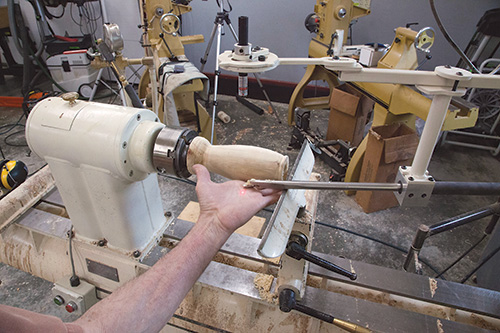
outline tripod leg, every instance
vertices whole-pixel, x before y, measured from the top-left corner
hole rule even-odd
[[[97,90],[100,80],[101,79],[104,68],[100,68],[98,72],[98,74],[95,81],[94,86],[92,90],[91,94],[89,98],[89,101],[93,101],[94,98],[97,91]]]
[[[211,145],[213,142],[215,127],[214,129],[215,123],[216,112],[217,102],[217,98],[218,82],[220,73],[218,60],[216,62],[214,84],[213,110],[212,115],[211,141]],[[216,54],[218,55],[220,54],[221,34],[222,28],[222,24],[218,24],[217,27],[217,32],[218,34],[217,39]]]
[[[204,56],[200,61],[201,63],[200,72],[203,72],[205,64],[206,64],[208,56],[209,56],[210,50],[212,46],[213,40],[215,36],[215,34],[217,30],[220,25],[216,23],[215,22],[213,29],[211,33],[211,36],[207,45],[207,47],[205,51]]]
[[[238,36],[230,21],[228,15],[226,21],[228,26],[229,26],[231,32],[236,42],[238,42]]]
[[[277,112],[272,103],[257,73],[254,73],[254,75],[258,84],[262,91],[275,116],[278,121],[278,123],[282,123]]]

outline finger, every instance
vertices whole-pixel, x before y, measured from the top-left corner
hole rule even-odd
[[[195,171],[197,178],[197,182],[200,183],[207,183],[211,182],[210,175],[210,174],[207,168],[204,166],[200,164],[197,164],[193,166],[193,170]]]
[[[260,191],[263,196],[267,196],[272,195],[276,193],[279,193],[278,196],[281,195],[282,191],[276,190],[277,189],[265,188],[267,189],[263,189]]]

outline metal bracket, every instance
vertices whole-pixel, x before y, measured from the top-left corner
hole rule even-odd
[[[287,190],[282,195],[279,200],[272,216],[265,231],[264,235],[258,249],[258,253],[262,256],[268,258],[274,258],[283,254],[300,206],[305,206],[304,190]],[[295,163],[289,178],[292,180],[308,180],[312,172],[314,164],[314,156],[308,142],[305,141]]]
[[[396,179],[396,183],[400,183],[402,186],[402,190],[398,192],[394,192],[400,205],[406,207],[411,207],[426,206],[430,199],[435,183],[433,177],[426,171],[423,178],[421,177],[418,178],[413,175],[411,167],[405,166],[400,166]]]

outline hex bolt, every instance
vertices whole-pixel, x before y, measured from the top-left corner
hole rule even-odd
[[[164,215],[167,217],[171,217],[172,216],[172,212],[171,211],[167,211],[167,213],[166,211]]]

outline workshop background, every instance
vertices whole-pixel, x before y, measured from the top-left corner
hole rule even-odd
[[[405,255],[420,224],[430,225],[465,212],[494,203],[497,199],[492,196],[434,196],[427,207],[411,208],[396,207],[369,214],[364,212],[353,197],[338,191],[320,192],[313,250],[327,254],[401,271]],[[263,0],[247,1],[230,1],[233,10],[229,14],[236,30],[239,16],[249,16],[249,40],[252,44],[267,47],[280,57],[306,57],[312,36],[304,27],[304,19],[313,9],[315,1],[291,0],[267,1]],[[409,23],[419,23],[411,27],[416,31],[429,26],[436,30],[436,40],[431,50],[432,58],[421,67],[425,70],[431,70],[440,65],[456,65],[459,57],[437,28],[427,1],[372,0],[370,15],[358,19],[352,26],[352,44],[379,43],[390,44],[394,37],[394,29]],[[292,128],[286,124],[288,105],[283,102],[291,96],[276,96],[269,90],[270,99],[274,101],[275,111],[281,120],[270,114],[259,115],[238,103],[232,95],[220,95],[217,109],[225,111],[232,119],[230,123],[216,122],[218,144],[245,144],[268,148],[289,156],[292,165],[298,153],[298,149],[289,149]],[[438,146],[429,166],[430,173],[438,180],[477,181],[500,181],[499,158],[485,151],[442,144]],[[0,263],[0,303],[16,306],[61,317],[65,321],[74,320],[77,316],[63,311],[53,305],[50,290],[53,284]],[[427,241],[422,253],[424,276],[436,276],[481,237],[489,221],[485,219],[448,232]],[[499,7],[498,0],[461,1],[441,0],[435,4],[449,33],[463,50],[476,30],[476,24],[487,10]],[[139,58],[145,55],[139,43],[141,36],[138,1],[101,0],[110,22],[118,24],[125,41],[123,54],[130,58]],[[182,35],[203,34],[206,42],[184,46],[186,55],[193,64],[199,68],[219,8],[215,0],[190,2],[193,11],[182,16]],[[179,215],[190,202],[196,200],[193,186],[170,178],[159,177],[164,208],[175,216]],[[260,75],[265,84],[287,86],[289,93],[305,74],[305,66],[282,66]],[[28,151],[23,136],[16,136],[9,141],[13,146],[0,141],[0,146],[7,158],[25,161],[31,173],[44,165],[44,161]],[[499,243],[497,238],[480,244],[453,269],[445,275],[448,280],[458,282],[483,258],[485,249]],[[81,28],[73,21],[78,14],[73,5],[69,4],[62,18],[49,21],[56,34],[74,36],[81,34]],[[311,128],[324,135],[328,129],[329,110],[314,110],[311,114]],[[0,96],[20,96],[21,79],[6,76],[7,83],[0,86]],[[36,22],[31,4],[21,0],[20,4],[35,41],[39,41]],[[0,126],[15,122],[19,115],[17,110],[0,108]],[[329,179],[331,168],[317,158],[314,171],[320,174],[323,182]],[[235,41],[226,26],[221,42],[221,51],[233,49]],[[204,71],[209,77],[215,70],[215,40]],[[262,100],[250,100],[263,109],[268,109],[268,104]],[[22,63],[22,58],[9,41],[15,59]],[[102,36],[101,21],[96,22],[96,37]],[[139,79],[127,68],[131,83],[138,83]],[[315,87],[326,88],[326,83],[314,82]],[[465,284],[476,286],[476,281],[471,277]],[[237,90],[235,86],[220,88],[226,91]],[[259,216],[270,218],[270,212],[262,212]],[[60,7],[50,11],[56,14],[62,12]],[[43,86],[50,90],[51,85],[48,81]],[[112,81],[112,77],[105,73],[105,79]],[[419,60],[423,61],[424,55],[419,52]],[[235,74],[222,71],[223,76]],[[99,13],[98,4],[92,4]],[[213,176],[219,182],[223,177]],[[2,0],[0,6],[7,4]]]

